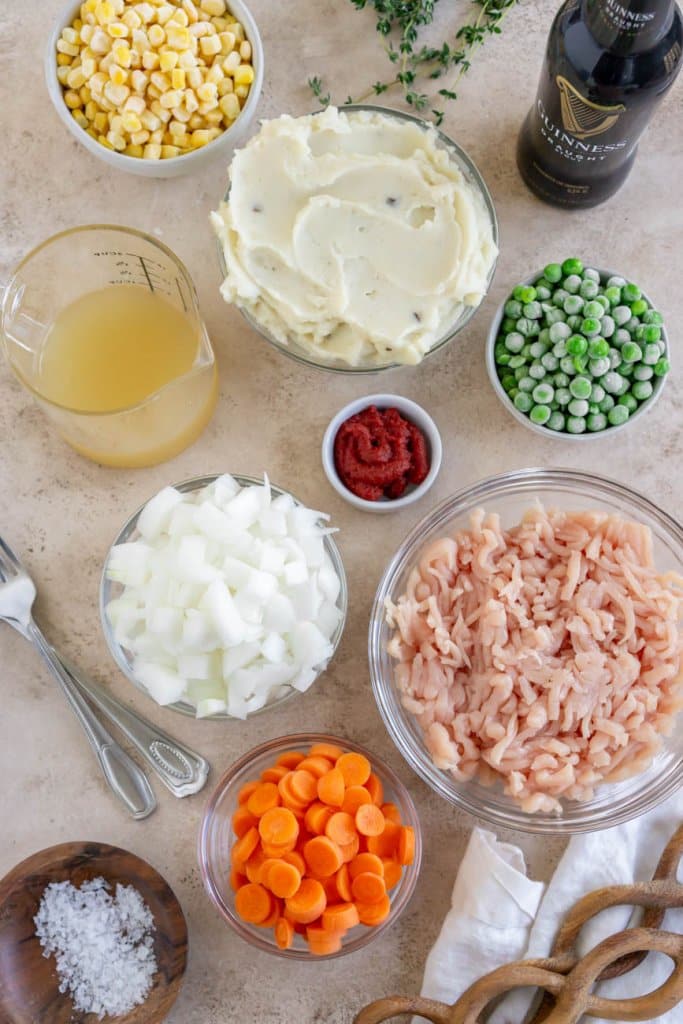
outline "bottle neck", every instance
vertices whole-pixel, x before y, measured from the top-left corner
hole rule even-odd
[[[675,11],[675,0],[583,0],[583,18],[591,34],[602,47],[624,56],[651,50],[666,34],[671,26]]]

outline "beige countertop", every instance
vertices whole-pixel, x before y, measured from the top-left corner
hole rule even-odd
[[[366,634],[371,600],[385,563],[407,531],[443,497],[483,477],[523,466],[571,466],[604,473],[638,488],[675,516],[683,498],[680,455],[683,421],[678,331],[683,323],[683,207],[674,194],[683,155],[683,91],[679,82],[642,141],[636,165],[621,192],[606,205],[586,213],[561,211],[541,204],[524,188],[514,165],[515,135],[532,99],[556,0],[527,0],[510,13],[502,37],[485,43],[449,109],[443,126],[472,155],[492,191],[500,222],[501,255],[494,285],[476,317],[454,344],[424,366],[357,381],[308,371],[271,350],[218,295],[219,271],[207,214],[225,191],[226,169],[219,160],[191,178],[149,180],[112,171],[69,137],[48,101],[42,77],[43,49],[61,0],[4,0],[0,14],[2,140],[0,281],[23,254],[52,233],[83,222],[119,222],[154,233],[180,256],[193,276],[220,366],[222,396],[205,436],[170,463],[141,471],[108,471],[82,459],[63,444],[6,369],[0,369],[0,531],[24,556],[39,586],[38,616],[48,635],[84,669],[212,760],[212,783],[233,760],[262,740],[306,727],[345,734],[373,748],[397,770],[417,801],[425,838],[424,866],[414,899],[397,925],[364,952],[320,966],[285,962],[255,952],[227,929],[204,895],[196,862],[196,834],[206,794],[179,802],[158,786],[159,810],[142,824],[129,821],[108,793],[74,718],[29,646],[9,629],[0,630],[0,656],[5,708],[0,718],[1,837],[0,875],[31,852],[65,840],[94,839],[119,844],[148,859],[172,884],[188,916],[191,953],[185,985],[168,1024],[295,1024],[343,1024],[364,1003],[383,994],[418,992],[426,954],[436,936],[473,819],[454,810],[412,775],[386,733],[372,699],[366,657]],[[163,484],[212,471],[265,471],[308,503],[332,514],[351,589],[348,625],[333,665],[304,697],[249,722],[195,722],[156,707],[130,687],[114,667],[101,634],[97,603],[100,569],[109,543],[128,514]],[[631,429],[605,441],[580,446],[535,436],[509,418],[488,384],[483,357],[486,328],[495,307],[517,279],[546,262],[571,253],[617,269],[641,283],[665,314],[673,343],[674,373],[658,406]],[[323,476],[318,448],[327,422],[343,403],[378,389],[395,391],[423,403],[439,424],[445,444],[443,469],[432,493],[419,505],[391,517],[356,512],[333,492]],[[321,72],[340,99],[387,72],[370,10],[357,14],[347,0],[250,0],[264,39],[268,67],[259,114],[304,113],[313,106],[305,78]],[[535,877],[548,878],[563,844],[516,835]],[[465,14],[466,3],[439,3],[440,25]]]

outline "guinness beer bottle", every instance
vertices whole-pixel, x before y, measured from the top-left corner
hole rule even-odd
[[[680,68],[683,42],[682,15],[674,0],[567,0],[557,14],[551,29],[536,100],[519,135],[517,154],[518,168],[527,185],[543,200],[565,207],[590,207],[607,199],[621,187],[635,159],[638,141],[655,107],[673,83]]]

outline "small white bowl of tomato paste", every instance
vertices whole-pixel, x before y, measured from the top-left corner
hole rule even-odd
[[[442,444],[439,431],[434,421],[423,408],[416,403],[399,395],[382,393],[358,399],[344,406],[331,421],[324,434],[322,445],[323,468],[330,483],[340,496],[360,510],[378,513],[397,511],[420,500],[430,489],[439,472],[442,458]]]

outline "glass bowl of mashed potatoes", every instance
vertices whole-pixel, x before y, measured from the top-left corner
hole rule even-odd
[[[368,373],[418,363],[447,344],[472,318],[491,284],[498,253],[498,227],[492,199],[481,175],[469,156],[448,136],[415,115],[371,105],[352,105],[295,118],[286,115],[262,123],[260,131],[232,158],[228,193],[211,218],[218,240],[225,300],[238,306],[250,325],[277,349],[301,363],[336,372]]]

